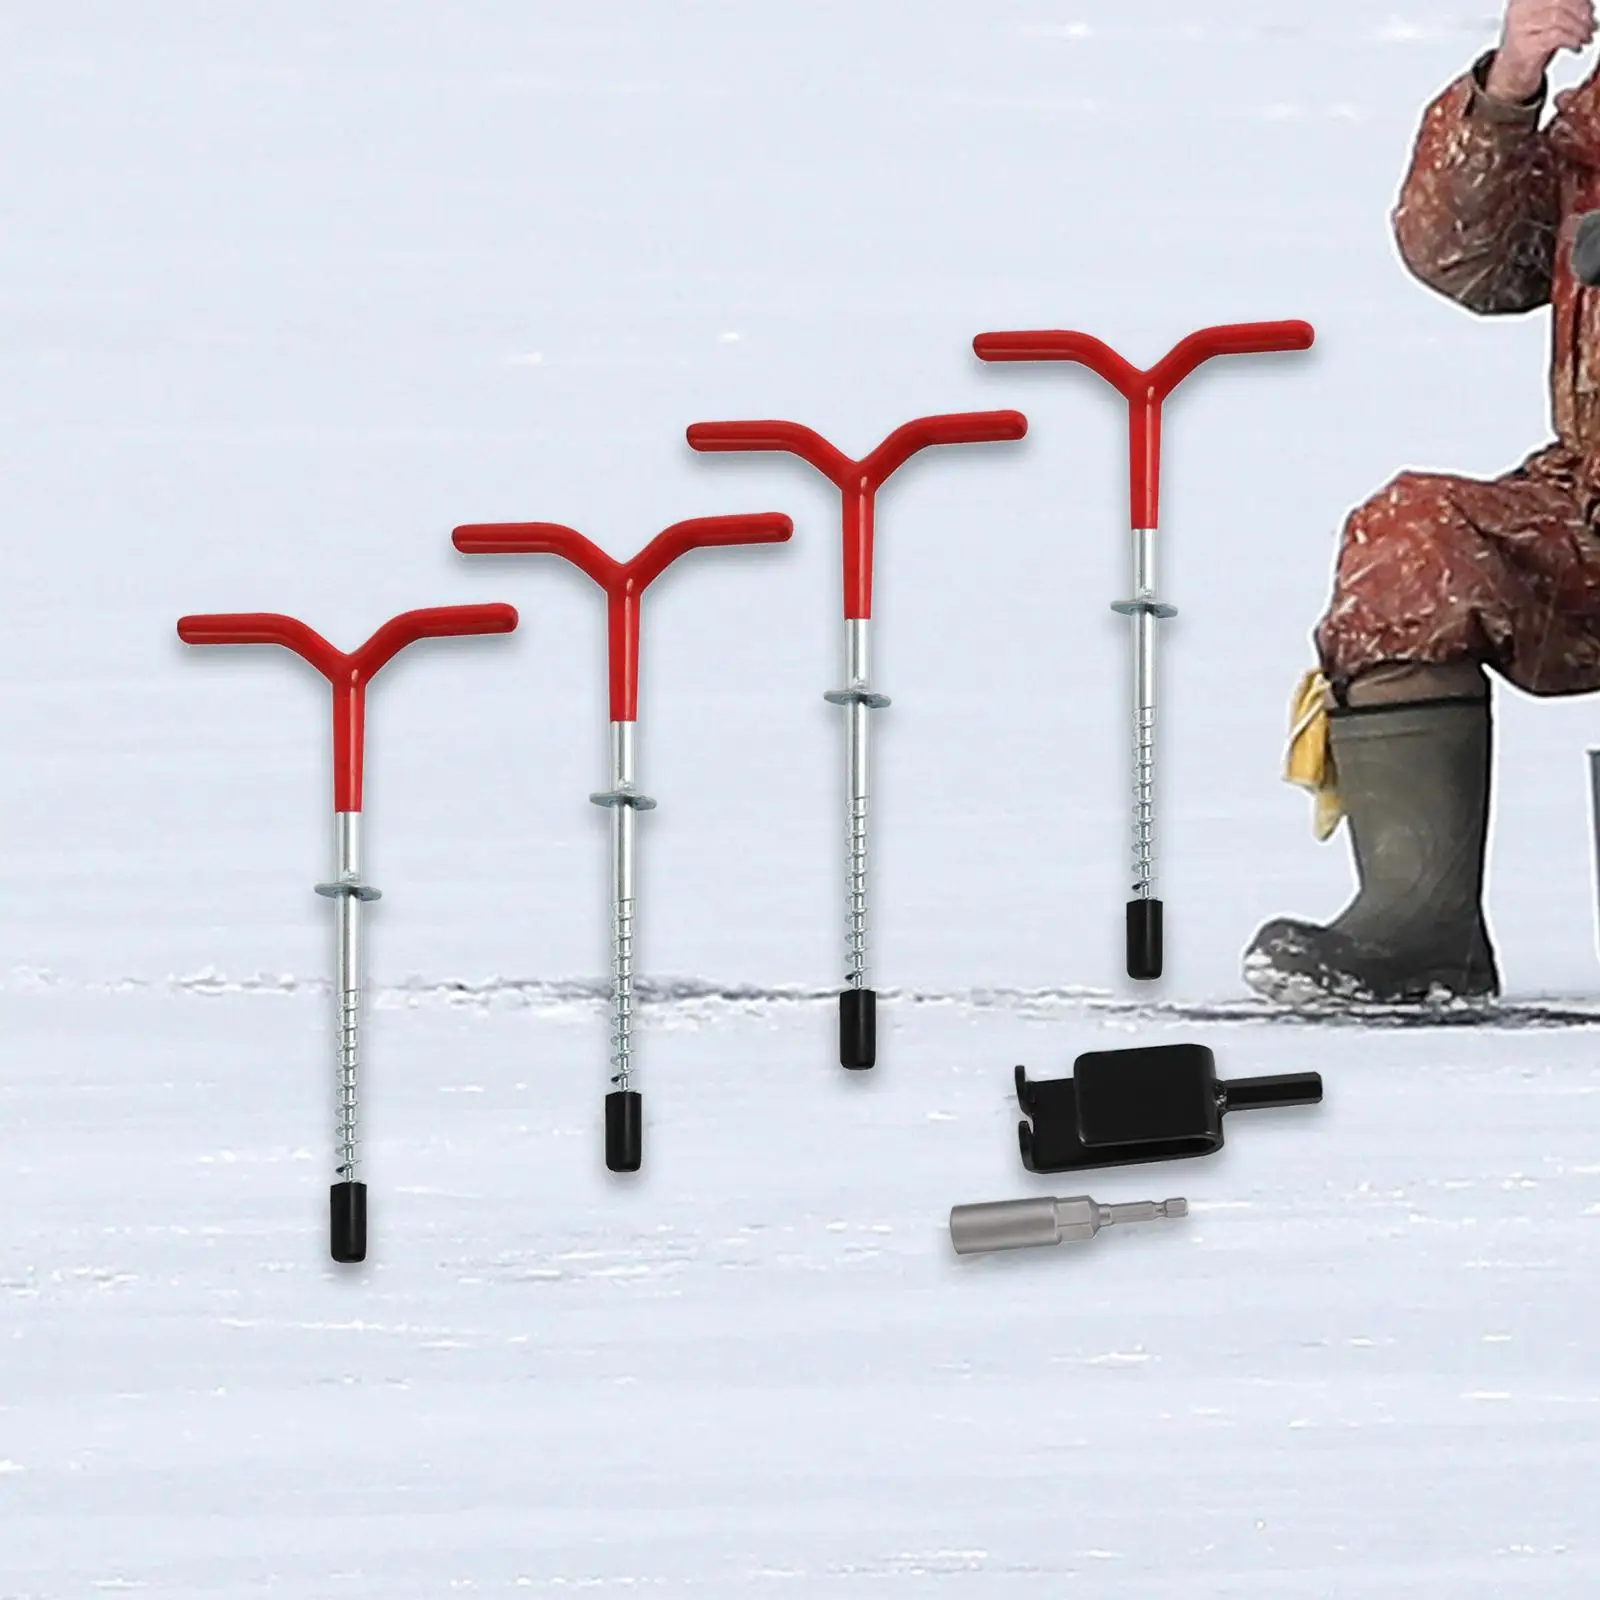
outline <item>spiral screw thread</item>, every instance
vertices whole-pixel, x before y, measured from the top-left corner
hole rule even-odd
[[[613,924],[611,1064],[613,1068],[612,1083],[620,1091],[629,1091],[631,1070],[631,1038],[633,1022],[633,899],[628,898],[617,901]]]
[[[339,1158],[336,1170],[341,1181],[356,1182],[359,1102],[358,1076],[359,1060],[359,1022],[360,992],[357,987],[341,991],[339,1000],[338,1055],[338,1117],[336,1135]]]
[[[1135,712],[1135,757],[1133,774],[1132,839],[1133,892],[1139,898],[1149,898],[1153,895],[1154,860],[1154,710],[1147,708]]]
[[[847,894],[846,937],[846,983],[848,988],[859,989],[865,987],[867,932],[867,824],[868,802],[865,797],[855,797],[851,802],[849,815],[846,887]]]

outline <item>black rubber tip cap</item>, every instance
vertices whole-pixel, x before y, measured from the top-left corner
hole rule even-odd
[[[1152,980],[1161,977],[1163,965],[1163,933],[1162,902],[1155,899],[1136,899],[1128,902],[1126,909],[1126,969],[1129,976],[1137,980]]]
[[[870,1069],[876,1064],[876,1037],[875,1022],[876,992],[869,989],[850,989],[840,993],[839,1018],[839,1060],[844,1068],[852,1070]]]
[[[346,1181],[332,1185],[330,1191],[330,1249],[333,1260],[340,1263],[358,1263],[365,1260],[367,1249],[367,1186],[363,1183]]]
[[[640,1169],[642,1162],[642,1102],[639,1092],[614,1091],[605,1097],[605,1113],[606,1165],[612,1172],[634,1172]]]

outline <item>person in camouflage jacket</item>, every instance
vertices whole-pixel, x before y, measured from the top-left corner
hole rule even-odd
[[[1361,886],[1345,912],[1325,926],[1280,917],[1262,927],[1245,955],[1244,976],[1255,989],[1290,1004],[1343,999],[1404,1003],[1493,997],[1499,990],[1498,967],[1482,909],[1491,752],[1490,671],[1534,696],[1568,695],[1600,689],[1600,295],[1575,280],[1569,257],[1579,217],[1600,207],[1600,71],[1556,101],[1555,115],[1544,127],[1545,68],[1557,49],[1582,49],[1595,34],[1591,0],[1510,0],[1501,44],[1445,88],[1427,107],[1392,222],[1403,263],[1420,281],[1476,314],[1503,315],[1553,308],[1550,396],[1555,440],[1492,482],[1441,473],[1404,472],[1351,514],[1344,526],[1332,599],[1314,634],[1328,691],[1328,746]]]

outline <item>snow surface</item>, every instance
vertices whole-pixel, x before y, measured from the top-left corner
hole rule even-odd
[[[1267,915],[1334,910],[1350,882],[1342,845],[1313,845],[1306,800],[1277,781],[1285,719],[1346,511],[1406,465],[1496,472],[1545,440],[1545,317],[1476,322],[1405,279],[1386,219],[1422,103],[1494,37],[1492,7],[1403,10],[1359,0],[585,4],[0,6],[4,592],[0,898],[0,1597],[501,1592],[1569,1597],[1600,1593],[1596,1365],[1595,936],[1584,754],[1600,712],[1502,695],[1491,909],[1512,994],[1558,999],[1477,1029],[1273,1026],[1239,1005],[1238,952]],[[368,873],[387,893],[373,920],[368,1145],[374,1260],[354,1273],[324,1259],[329,1110],[326,712],[321,681],[277,651],[187,651],[172,626],[186,610],[288,610],[348,648],[401,608],[498,598],[523,611],[513,637],[419,647],[388,668],[370,697]],[[555,562],[464,560],[447,541],[462,520],[560,519],[624,555],[678,517],[763,508],[795,515],[791,546],[686,559],[645,602],[640,965],[665,996],[642,1013],[647,1171],[615,1181],[599,1165],[605,928],[603,603]],[[1215,363],[1168,407],[1161,587],[1183,614],[1164,631],[1160,849],[1171,932],[1162,1011],[1120,977],[1126,782],[1124,408],[1087,373],[983,367],[969,341],[985,328],[1082,326],[1144,364],[1200,324],[1281,316],[1317,326],[1312,353]],[[1027,442],[928,453],[898,475],[880,502],[874,851],[874,972],[884,992],[882,1065],[863,1081],[831,1065],[839,918],[838,541],[834,493],[798,462],[695,458],[681,431],[703,417],[791,416],[857,454],[913,414],[1008,404],[1030,416]],[[1321,1069],[1325,1106],[1237,1119],[1222,1157],[1073,1181],[1019,1170],[1009,1070],[1061,1073],[1080,1049],[1178,1037],[1214,1043],[1225,1074]],[[1088,1189],[1101,1199],[1189,1197],[1192,1217],[1013,1258],[958,1262],[943,1232],[952,1202]]]

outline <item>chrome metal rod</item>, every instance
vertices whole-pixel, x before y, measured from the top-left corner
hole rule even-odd
[[[1134,702],[1132,763],[1133,789],[1131,847],[1132,865],[1132,890],[1136,898],[1147,899],[1155,897],[1154,831],[1155,727],[1154,682],[1154,618],[1147,612],[1133,617],[1133,652]]]
[[[846,987],[859,990],[866,986],[868,919],[869,720],[871,705],[858,694],[846,703],[847,827],[846,927]],[[869,681],[869,621],[865,619],[846,620],[846,656],[847,690],[866,691]]]
[[[631,1090],[633,1006],[633,963],[635,806],[625,801],[611,805],[612,896],[611,1055],[612,1081],[617,1090],[625,1092]],[[610,723],[610,781],[613,794],[628,794],[634,789],[634,722]]]
[[[359,1134],[362,898],[356,893],[344,892],[334,895],[336,934],[337,1084],[337,1176],[340,1181],[357,1182]],[[360,812],[336,812],[336,885],[360,885]]]
[[[1154,529],[1133,530],[1132,661],[1133,695],[1133,795],[1131,845],[1133,888],[1135,898],[1147,899],[1155,897],[1154,822],[1156,682],[1155,677],[1155,622],[1166,610],[1156,600],[1154,561]]]

